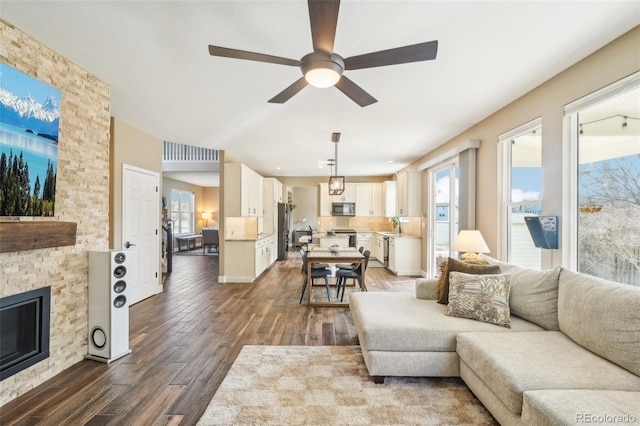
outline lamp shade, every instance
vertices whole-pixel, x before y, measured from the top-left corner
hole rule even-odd
[[[210,212],[202,212],[201,218],[204,220],[208,220],[212,218],[212,216]]]
[[[487,253],[491,252],[490,251],[479,230],[461,230],[459,234],[454,243],[452,247],[452,250],[460,252]]]

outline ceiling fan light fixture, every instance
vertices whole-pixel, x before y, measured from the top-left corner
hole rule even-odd
[[[301,68],[306,81],[314,87],[323,88],[334,86],[340,79],[344,70],[344,62],[340,56],[333,54],[329,59],[325,56],[314,52],[303,57]]]
[[[306,81],[311,85],[315,87],[321,88],[325,88],[333,86],[338,82],[341,76],[338,72],[330,68],[315,68],[306,72],[305,77]]]

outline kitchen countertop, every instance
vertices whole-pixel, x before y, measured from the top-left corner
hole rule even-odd
[[[257,241],[266,238],[271,237],[275,234],[267,233],[263,233],[265,234],[256,234],[237,236],[233,236],[227,237],[226,236],[225,241]]]
[[[421,237],[419,236],[404,234],[399,233],[395,232],[375,231],[372,232],[377,233],[382,235],[386,237],[401,238],[416,238],[420,239]]]

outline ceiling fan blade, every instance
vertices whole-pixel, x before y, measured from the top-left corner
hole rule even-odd
[[[301,78],[285,89],[267,102],[271,103],[284,103],[299,92],[308,85],[308,84],[304,77]]]
[[[350,70],[369,68],[422,61],[431,60],[435,59],[437,55],[438,45],[438,40],[427,42],[396,48],[355,56],[344,59],[345,69]]]
[[[355,83],[343,75],[335,86],[337,88],[341,91],[360,106],[363,107],[370,105],[378,101],[377,100]]]
[[[333,52],[337,24],[340,0],[308,0],[308,5],[314,52],[323,52],[330,56]]]
[[[210,55],[215,56],[248,60],[293,66],[300,66],[300,61],[281,57],[245,51],[209,45],[209,51]]]

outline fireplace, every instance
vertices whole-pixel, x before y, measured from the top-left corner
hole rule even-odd
[[[50,307],[51,287],[45,287],[40,289],[6,297],[0,299],[0,380],[3,380],[49,357],[50,319]]]

